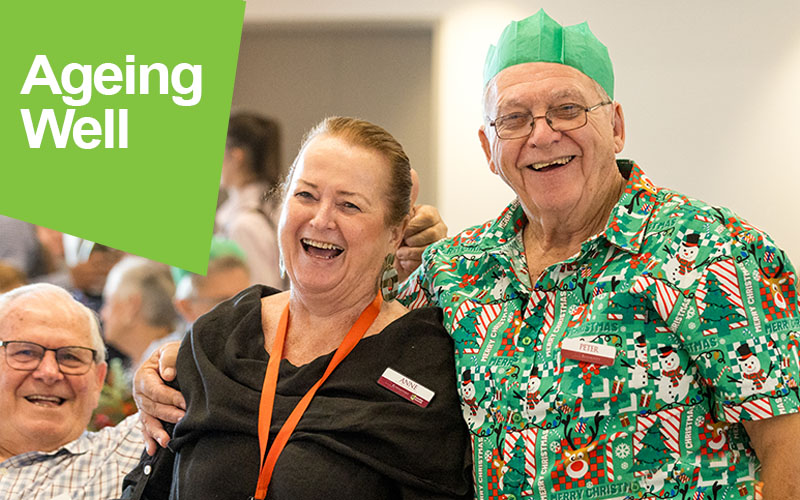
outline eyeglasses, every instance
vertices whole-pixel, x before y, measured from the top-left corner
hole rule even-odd
[[[97,358],[97,351],[91,348],[76,346],[67,346],[54,349],[48,348],[32,342],[20,341],[0,341],[0,347],[5,347],[5,356],[8,366],[15,370],[26,371],[33,371],[37,369],[47,351],[53,351],[60,370],[64,375],[82,375],[88,372],[92,364]]]
[[[586,107],[572,103],[565,104],[549,109],[544,115],[534,116],[528,111],[511,113],[494,119],[489,125],[495,128],[497,135],[500,139],[515,139],[529,136],[533,130],[536,118],[544,118],[552,130],[562,132],[578,129],[586,125],[588,119],[587,114],[598,108],[612,103],[612,101],[605,101],[590,107]]]

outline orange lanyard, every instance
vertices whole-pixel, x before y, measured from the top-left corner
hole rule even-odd
[[[272,348],[265,376],[260,400],[258,429],[261,455],[261,464],[257,487],[254,499],[261,500],[265,498],[267,490],[277,459],[317,390],[339,364],[352,350],[360,340],[378,315],[381,304],[381,296],[379,292],[372,303],[364,310],[351,328],[334,354],[321,378],[314,384],[302,398],[279,431],[267,454],[267,447],[273,407],[277,386],[278,373],[288,327],[289,305],[287,304],[282,313]]]

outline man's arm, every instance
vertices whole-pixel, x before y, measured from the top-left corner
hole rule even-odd
[[[403,241],[396,254],[395,265],[400,282],[404,282],[421,263],[421,255],[426,247],[447,235],[447,227],[444,223],[437,209],[429,205],[415,205],[420,189],[419,178],[416,170],[412,168],[410,173],[412,182],[411,195],[411,218],[405,231]]]
[[[761,464],[761,479],[764,483],[763,492],[763,500],[791,500],[800,499],[800,461],[797,454],[800,449],[800,413],[795,413],[754,421],[742,421]]]
[[[435,207],[428,205],[415,206],[413,217],[407,226],[402,244],[396,254],[396,267],[400,282],[405,281],[412,272],[421,264],[422,254],[427,246],[447,236],[447,228],[438,211]]]
[[[186,404],[182,394],[178,391],[166,385],[164,381],[174,380],[176,373],[176,361],[180,343],[175,341],[162,346],[149,357],[140,367],[135,374],[133,387],[134,399],[140,411],[139,415],[146,444],[147,453],[153,455],[157,449],[156,442],[163,447],[169,442],[170,436],[164,429],[159,419],[175,424],[185,413]]]

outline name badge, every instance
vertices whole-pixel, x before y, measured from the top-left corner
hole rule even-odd
[[[378,384],[419,406],[423,408],[427,407],[434,396],[434,392],[391,368],[387,368],[378,380]]]
[[[616,350],[613,346],[595,343],[579,339],[566,338],[562,342],[562,353],[565,358],[573,360],[607,366],[613,365],[616,357]]]

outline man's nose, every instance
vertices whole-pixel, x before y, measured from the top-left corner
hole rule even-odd
[[[45,351],[44,355],[40,362],[38,367],[33,371],[33,376],[49,383],[53,383],[64,378],[64,376],[59,367],[56,357],[56,353],[52,351]]]
[[[559,140],[562,132],[556,131],[552,128],[544,115],[532,117],[532,125],[533,129],[528,138],[528,144],[537,147],[546,147]]]

